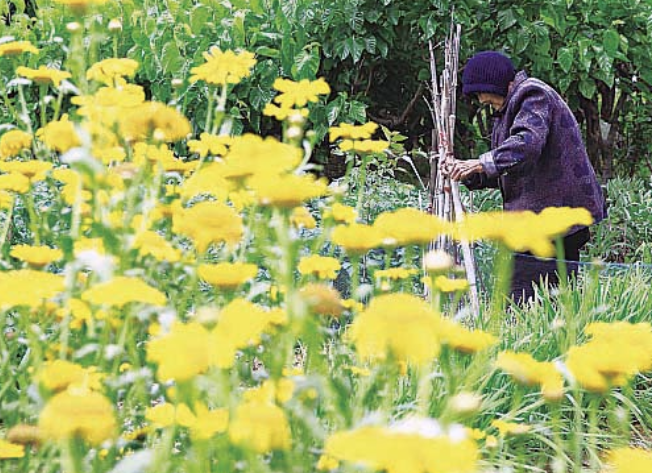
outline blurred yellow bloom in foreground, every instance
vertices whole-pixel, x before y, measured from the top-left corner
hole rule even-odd
[[[116,433],[116,423],[111,402],[100,393],[81,389],[75,389],[61,392],[50,399],[41,412],[39,418],[39,427],[44,439],[59,441],[64,441],[74,438],[80,438],[93,445],[99,445],[104,441],[113,438]]]
[[[20,194],[24,194],[30,191],[30,182],[28,178],[21,174],[17,173],[9,173],[7,174],[0,175],[0,189],[13,192]]]
[[[506,351],[499,354],[495,363],[496,367],[504,371],[514,378],[514,380],[523,385],[528,386],[539,385],[542,391],[542,395],[549,400],[558,400],[562,398],[563,394],[563,378],[560,372],[556,368],[553,363],[547,362],[540,362],[536,360],[528,353],[518,353]]]
[[[0,439],[0,460],[2,459],[23,458],[25,453],[23,445],[14,444],[5,440]]]
[[[383,243],[384,239],[384,234],[378,228],[367,225],[354,223],[346,226],[342,225],[338,226],[333,230],[331,238],[333,243],[343,247],[349,254],[362,254],[374,248],[380,247]]]
[[[331,209],[327,210],[324,214],[324,217],[331,217],[337,222],[342,223],[351,224],[355,222],[357,217],[357,211],[352,207],[337,202],[332,205]]]
[[[332,142],[339,138],[342,138],[355,140],[371,138],[378,128],[377,124],[373,122],[369,122],[363,125],[352,125],[347,123],[343,123],[338,126],[329,128],[329,140]]]
[[[232,137],[225,135],[213,135],[205,132],[200,135],[200,140],[188,140],[187,145],[190,152],[199,154],[202,159],[209,155],[214,156],[223,156],[228,152],[228,147],[232,141]]]
[[[18,245],[14,245],[10,252],[11,256],[36,267],[41,267],[64,258],[61,250],[44,246]]]
[[[485,349],[497,343],[498,339],[494,336],[488,333],[478,329],[474,330],[470,330],[458,323],[446,318],[440,318],[439,327],[438,331],[442,344],[448,345],[451,348],[460,352],[470,354],[476,353]]]
[[[29,269],[0,272],[0,308],[6,309],[18,306],[24,306],[34,308],[40,307],[45,300],[52,298],[61,292],[65,289],[63,276]]]
[[[199,252],[204,252],[210,244],[223,242],[231,246],[238,245],[244,233],[244,228],[241,216],[236,213],[232,208],[222,203],[211,201],[202,201],[189,208],[181,208],[176,211],[173,218],[173,232],[188,236],[194,243]]]
[[[7,159],[15,157],[19,155],[21,151],[25,150],[30,148],[32,143],[32,135],[21,130],[13,129],[3,134],[0,138],[0,159]]]
[[[108,305],[118,307],[122,307],[127,304],[134,302],[149,304],[157,306],[164,306],[167,300],[165,294],[150,286],[141,279],[136,277],[132,277],[118,276],[106,282],[95,285],[83,292],[81,298],[84,300],[96,305]]]
[[[258,267],[254,264],[237,262],[235,263],[204,264],[199,266],[198,273],[201,279],[214,286],[227,289],[233,289],[253,279],[258,274]]]
[[[302,299],[311,313],[324,316],[328,316],[339,317],[343,311],[343,307],[339,292],[333,288],[324,284],[316,284],[308,284],[300,289],[299,293]]]
[[[63,153],[73,148],[81,145],[81,141],[76,131],[73,123],[69,121],[67,114],[64,114],[60,120],[50,122],[44,127],[37,130],[36,135],[50,149]]]
[[[532,427],[528,425],[504,421],[502,420],[493,420],[490,424],[498,430],[500,435],[504,436],[513,435],[520,435],[525,434],[531,431]]]
[[[338,432],[327,438],[324,449],[325,455],[336,460],[349,462],[353,464],[361,464],[374,471],[387,471],[387,473],[473,473],[477,471],[479,454],[475,441],[468,439],[454,440],[442,434],[433,426],[432,434],[424,435],[415,428],[411,429],[407,421],[402,427],[364,427],[349,431]]]
[[[21,174],[29,179],[32,183],[46,179],[46,174],[53,168],[53,164],[49,162],[45,162],[37,160],[31,160],[29,161],[18,161],[0,162],[0,170],[4,172]]]
[[[316,180],[313,176],[308,174],[304,175],[289,174],[281,175],[268,175],[258,174],[247,181],[248,187],[254,191],[261,205],[290,209],[297,206],[306,201],[325,195],[327,192],[327,184],[325,180],[320,179]]]
[[[245,401],[237,407],[234,418],[228,429],[230,440],[236,444],[246,446],[259,453],[264,453],[274,450],[288,450],[291,445],[291,432],[287,418],[283,410],[272,402]]]
[[[145,140],[153,139],[157,141],[172,142],[186,138],[191,132],[191,125],[187,118],[174,108],[159,102],[146,102],[140,105],[126,109],[124,115],[120,120],[120,130],[124,138],[129,141]]]
[[[177,249],[161,235],[153,231],[145,231],[137,234],[133,244],[134,248],[138,249],[140,254],[144,256],[150,255],[157,260],[172,263],[178,262],[181,258],[181,251]]]
[[[196,402],[192,411],[184,402],[176,406],[168,403],[160,404],[152,408],[146,410],[145,418],[157,427],[168,427],[176,423],[176,424],[190,429],[191,436],[195,439],[205,440],[210,438],[217,433],[225,432],[227,430],[229,414],[227,409],[217,409],[209,410],[203,403]]]
[[[605,467],[601,473],[649,473],[652,469],[652,452],[638,448],[619,448],[608,453],[605,462]]]
[[[397,361],[404,361],[420,365],[431,362],[440,352],[439,315],[432,310],[428,304],[418,297],[406,294],[389,294],[375,297],[366,309],[357,316],[351,326],[348,334],[360,358],[374,358],[385,359],[391,352]]]
[[[291,223],[297,228],[301,228],[312,229],[316,228],[316,222],[307,208],[302,206],[300,206],[293,209],[290,219]]]

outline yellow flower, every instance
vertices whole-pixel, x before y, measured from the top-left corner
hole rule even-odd
[[[302,153],[300,149],[294,146],[280,142],[274,137],[263,138],[253,134],[247,134],[233,138],[228,154],[225,156],[222,174],[227,179],[241,179],[255,175],[261,175],[270,179],[274,176],[284,172],[293,170],[301,163]]]
[[[20,458],[24,457],[24,446],[22,445],[14,444],[5,440],[0,439],[0,460],[5,459]]]
[[[303,275],[313,275],[320,279],[336,279],[337,273],[341,268],[341,264],[336,258],[320,256],[321,255],[309,255],[301,258],[298,265],[299,272]]]
[[[28,178],[21,174],[17,173],[10,173],[6,174],[0,175],[0,189],[2,190],[14,192],[20,194],[24,194],[30,191],[30,182]]]
[[[191,176],[184,181],[180,189],[180,194],[182,199],[187,200],[202,194],[214,195],[220,202],[226,202],[229,196],[229,192],[234,186],[224,177],[222,172],[223,168],[223,163],[210,163],[203,166]]]
[[[279,107],[273,104],[269,103],[265,105],[263,111],[263,115],[273,117],[280,121],[285,120],[296,115],[300,117],[305,118],[309,116],[309,110],[306,108],[296,109],[289,107]]]
[[[349,336],[361,358],[377,358],[384,359],[389,353],[393,354],[397,361],[405,361],[419,365],[425,364],[432,361],[439,353],[440,349],[439,321],[440,317],[420,298],[405,294],[389,294],[375,297],[364,311],[357,316],[350,328]]]
[[[434,278],[434,285],[437,290],[447,293],[452,292],[461,292],[466,291],[469,287],[469,282],[465,279],[455,279],[449,278],[443,275],[440,275]],[[430,277],[425,277],[421,280],[429,287],[432,285],[432,281]]]
[[[357,141],[351,140],[344,140],[339,144],[339,148],[343,151],[352,151],[360,153],[382,153],[386,151],[389,147],[389,142],[380,140],[361,140]]]
[[[317,315],[339,317],[343,311],[342,302],[338,291],[329,286],[322,284],[308,284],[300,289],[299,293],[302,299],[306,304],[309,311]]]
[[[509,422],[501,420],[493,420],[490,425],[494,426],[499,432],[501,436],[515,435],[520,435],[525,434],[531,431],[532,427],[528,425]]]
[[[175,406],[169,403],[162,403],[155,406],[147,408],[145,412],[145,419],[150,422],[156,427],[169,427],[175,423],[176,415],[176,411]]]
[[[324,454],[334,459],[362,465],[373,471],[385,471],[389,473],[473,473],[477,471],[479,454],[475,441],[469,439],[455,440],[443,435],[421,434],[419,430],[419,420],[413,428],[408,421],[395,427],[382,427],[368,426],[349,431],[337,432],[327,438],[324,449]],[[427,429],[429,425],[424,421],[423,429]]]
[[[198,275],[205,281],[214,286],[227,289],[234,289],[239,286],[252,279],[258,274],[258,267],[254,264],[236,262],[236,263],[203,264],[198,267]]]
[[[287,418],[283,410],[274,404],[267,402],[250,401],[239,405],[236,410],[234,419],[229,427],[229,437],[233,443],[249,447],[256,452],[264,453],[274,450],[289,450],[291,443],[291,433]]]
[[[249,188],[255,192],[261,205],[284,208],[292,208],[308,200],[325,195],[327,192],[327,183],[323,180],[315,180],[314,176],[308,174],[304,175],[289,174],[273,176],[258,174],[247,181]]]
[[[31,265],[37,267],[41,267],[59,260],[63,258],[63,253],[61,250],[44,246],[16,245],[12,247],[10,254],[13,257],[26,262]]]
[[[490,334],[478,329],[471,331],[460,324],[448,319],[442,318],[440,321],[439,334],[441,339],[441,343],[447,345],[453,349],[463,353],[467,353],[471,354],[485,349],[497,343],[497,338]]]
[[[108,305],[118,307],[122,307],[127,304],[134,302],[149,304],[157,306],[164,306],[167,300],[165,294],[147,284],[141,279],[133,277],[118,276],[106,282],[98,284],[83,292],[81,296],[82,300],[86,301],[96,305]]]
[[[367,377],[371,375],[371,371],[367,368],[363,367],[351,366],[347,366],[343,368],[349,371],[353,374],[358,376]]]
[[[378,128],[378,124],[371,122],[366,123],[366,124],[358,126],[345,123],[340,124],[338,127],[331,127],[329,130],[329,137],[331,142],[332,142],[339,138],[347,138],[357,140],[370,138],[375,133]]]
[[[406,207],[395,211],[385,212],[381,213],[376,219],[373,226],[383,233],[385,239],[393,242],[397,245],[419,244],[424,245],[429,243],[440,235],[450,232],[448,223],[434,216],[413,208]]]
[[[409,278],[409,277],[418,273],[418,270],[398,267],[381,270],[376,270],[374,273],[374,278],[379,279],[400,280]]]
[[[14,203],[14,198],[11,193],[4,191],[6,190],[0,190],[0,210],[8,210],[12,208]],[[0,188],[1,189],[1,185]]]
[[[331,91],[329,86],[323,78],[312,81],[305,79],[295,82],[287,79],[279,78],[274,81],[273,87],[282,93],[272,99],[282,107],[280,108],[303,107],[309,102],[319,102],[318,95],[329,95]]]
[[[81,238],[74,242],[74,255],[77,257],[81,253],[85,251],[94,251],[101,255],[105,254],[104,244],[102,238]]]
[[[191,125],[187,118],[174,108],[159,102],[146,102],[137,106],[126,109],[126,114],[120,119],[120,130],[124,138],[129,141],[144,140],[152,138],[158,141],[171,142],[177,141],[185,138],[191,131]]]
[[[21,151],[25,150],[30,148],[32,143],[32,135],[21,130],[15,129],[4,133],[0,139],[0,159],[7,159],[15,157],[19,155]]]
[[[360,254],[365,253],[371,249],[379,247],[383,244],[384,235],[377,227],[360,224],[352,224],[347,226],[337,226],[332,233],[332,242],[344,248],[348,253],[355,254]]]
[[[191,69],[192,75],[189,82],[194,82],[202,80],[210,84],[225,86],[228,84],[236,84],[242,81],[243,78],[249,77],[251,73],[251,69],[257,62],[252,53],[245,51],[238,53],[228,50],[223,52],[218,47],[214,46],[207,52],[203,53],[206,63]]]
[[[38,379],[43,386],[52,391],[60,391],[67,388],[70,384],[74,384],[82,382],[86,376],[86,372],[83,367],[75,363],[72,363],[65,360],[55,360],[46,364],[39,374]]]
[[[53,167],[53,163],[34,160],[28,161],[20,161],[0,162],[0,170],[9,173],[18,173],[23,175],[29,179],[31,183],[44,180],[48,171],[50,171]]]
[[[94,80],[105,84],[111,86],[115,84],[116,80],[125,77],[133,77],[139,66],[138,62],[132,59],[124,58],[110,58],[98,62],[92,65],[87,71],[86,76],[88,80]]]
[[[178,382],[189,380],[202,373],[208,369],[210,360],[209,347],[210,343],[208,331],[201,325],[197,323],[182,324],[178,323],[172,326],[170,333],[150,342],[147,347],[147,360],[158,364],[157,378],[162,381],[174,380]]]
[[[325,213],[325,217],[331,217],[337,222],[341,223],[350,224],[355,222],[357,217],[357,213],[355,209],[349,206],[348,206],[335,202],[329,212]]]
[[[291,223],[297,228],[301,228],[312,229],[316,228],[316,221],[312,216],[307,208],[301,206],[293,209],[290,219]]]
[[[39,129],[35,135],[50,149],[63,153],[73,148],[81,145],[81,141],[74,127],[73,123],[69,121],[67,114],[64,114],[59,121],[53,121],[49,123],[44,127]]]
[[[18,75],[34,81],[36,84],[43,85],[51,84],[58,88],[62,80],[72,77],[69,72],[48,68],[44,66],[40,66],[39,69],[32,69],[24,66],[20,66],[15,70]]]
[[[137,234],[133,244],[134,248],[138,249],[140,254],[144,256],[150,255],[159,261],[164,261],[172,263],[180,261],[181,257],[181,251],[173,247],[171,243],[162,236],[155,232],[151,231],[145,231]]]
[[[13,56],[21,54],[27,52],[31,53],[38,54],[39,50],[33,45],[28,41],[9,41],[11,42],[0,43],[0,57],[5,56]]]
[[[218,409],[210,410],[204,405],[198,402],[194,406],[194,412],[185,404],[182,403],[175,407],[167,402],[146,410],[145,417],[157,427],[166,427],[177,424],[190,429],[191,436],[195,439],[206,440],[212,437],[217,433],[225,432],[228,425],[228,411],[225,409]]]
[[[190,152],[199,154],[202,159],[209,155],[214,156],[223,156],[228,152],[228,147],[232,141],[232,137],[227,135],[214,135],[207,133],[202,133],[199,140],[190,140],[187,142]]]
[[[231,345],[236,349],[256,345],[260,342],[260,338],[263,333],[271,331],[274,325],[274,312],[263,310],[263,308],[243,299],[238,298],[232,301],[220,311],[218,323],[213,332],[218,347],[222,343],[224,346]],[[230,366],[233,360],[229,358],[224,361]],[[226,351],[220,355],[229,355]],[[219,363],[217,364],[221,367],[227,367]]]
[[[540,362],[536,360],[530,355],[526,353],[516,353],[509,351],[499,353],[496,363],[496,367],[504,371],[510,375],[519,383],[526,386],[539,385],[542,391],[542,395],[548,400],[559,400],[563,395],[563,379],[560,372],[556,368],[553,363],[547,362]]]
[[[24,306],[34,308],[40,307],[45,300],[52,298],[61,292],[65,289],[63,276],[29,269],[0,272],[0,308],[5,309],[17,306]]]
[[[223,242],[231,246],[238,245],[244,233],[242,218],[231,208],[224,204],[211,201],[203,201],[189,208],[182,208],[175,212],[173,219],[173,231],[191,238],[199,252],[204,252],[210,244]]]
[[[39,427],[44,438],[57,441],[63,441],[73,438],[80,438],[95,446],[114,437],[116,430],[116,423],[111,402],[100,393],[81,389],[75,389],[61,392],[50,399],[39,415]]]
[[[272,403],[277,402],[283,404],[289,401],[293,396],[295,388],[295,383],[290,379],[282,378],[277,381],[269,380],[264,381],[262,385],[246,390],[243,394],[243,400],[246,402]]]
[[[606,467],[601,473],[649,473],[652,469],[652,453],[646,450],[640,448],[622,447],[609,452],[605,461]]]
[[[327,455],[321,455],[316,465],[316,469],[320,471],[329,471],[338,468],[339,464],[339,461]]]

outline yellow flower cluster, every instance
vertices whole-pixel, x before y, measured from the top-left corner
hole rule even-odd
[[[40,85],[51,85],[58,87],[63,80],[71,77],[70,73],[66,71],[62,71],[44,66],[40,66],[38,69],[34,69],[22,66],[20,66],[16,69],[16,73],[21,76],[31,80]]]
[[[199,140],[188,140],[187,144],[189,149],[192,153],[197,153],[202,159],[209,155],[214,156],[223,156],[227,153],[228,147],[232,141],[232,137],[225,135],[214,135],[207,133],[202,133]]]
[[[73,148],[81,145],[81,140],[75,129],[74,124],[70,122],[67,114],[64,114],[59,121],[51,121],[44,127],[37,130],[36,136],[48,147],[53,150],[63,153]]]
[[[117,426],[113,410],[113,405],[105,396],[97,392],[81,389],[70,389],[57,394],[49,400],[41,412],[39,418],[39,428],[43,438],[56,441],[65,441],[75,438],[80,438],[93,445],[98,445],[115,436]]]
[[[337,272],[341,269],[340,261],[335,258],[316,255],[301,257],[298,267],[299,272],[303,275],[313,275],[320,279],[333,279],[337,276]]]
[[[297,228],[314,229],[317,224],[314,218],[306,207],[300,206],[294,208],[290,217],[290,220],[293,226]]]
[[[638,448],[633,448],[623,447],[609,452],[605,461],[606,467],[601,473],[647,473],[652,471],[652,452]]]
[[[242,299],[235,299],[220,311],[217,325],[210,331],[196,321],[187,324],[175,323],[170,333],[150,342],[147,351],[147,358],[158,365],[157,377],[163,381],[172,379],[176,381],[188,380],[205,371],[211,366],[222,368],[229,368],[233,365],[236,351],[258,343],[262,334],[271,331],[279,321],[278,314],[272,311],[267,311],[260,307]]]
[[[113,86],[117,84],[125,84],[124,80],[119,80],[125,77],[133,77],[139,66],[138,62],[132,59],[124,58],[109,58],[94,64],[88,69],[86,76],[88,80],[94,80],[100,82],[109,86]]]
[[[598,392],[604,392],[613,387],[625,385],[635,374],[652,370],[652,328],[649,322],[633,324],[626,322],[615,322],[613,323],[594,323],[587,326],[586,333],[592,336],[591,340],[584,345],[571,347],[567,354],[566,365],[578,384],[589,391]]]
[[[139,250],[139,253],[144,256],[151,256],[157,260],[172,263],[180,261],[181,257],[181,251],[177,249],[167,240],[159,234],[153,231],[145,231],[138,234],[134,240],[133,247]]]
[[[526,386],[540,386],[542,394],[547,400],[560,400],[563,396],[563,379],[561,373],[556,368],[553,363],[547,362],[540,362],[536,360],[528,353],[515,353],[510,351],[506,351],[499,354],[495,364],[497,368],[501,369],[510,375],[518,382]]]
[[[319,95],[328,95],[331,91],[329,86],[322,77],[312,82],[306,78],[296,82],[287,79],[279,78],[274,81],[273,87],[281,93],[272,100],[279,105],[267,104],[262,113],[276,118],[283,121],[294,114],[298,114],[304,117],[308,115],[307,109],[301,108],[306,106],[310,102],[319,102]]]
[[[63,253],[61,250],[44,246],[16,245],[11,248],[10,254],[11,256],[27,263],[35,267],[41,267],[59,260],[63,258]]]
[[[0,138],[0,159],[9,159],[18,156],[22,151],[30,148],[32,143],[32,136],[24,131],[15,129],[16,130],[11,130],[3,134]]]
[[[57,275],[36,270],[27,269],[0,272],[0,310],[5,310],[13,307],[22,306],[33,308],[41,306],[44,301],[52,298],[64,290],[64,277],[61,275]]]
[[[78,364],[69,362],[65,360],[55,360],[46,364],[39,373],[38,379],[42,386],[51,391],[61,391],[69,388],[78,389],[89,389],[95,391],[100,391],[102,387],[103,374],[97,371],[96,367],[84,368]]]
[[[469,439],[455,440],[443,435],[424,435],[406,428],[378,427],[364,427],[350,431],[338,432],[327,438],[324,450],[325,454],[332,459],[357,464],[361,464],[374,471],[387,471],[387,473],[421,473],[425,472],[442,473],[473,473],[477,471],[479,454],[475,441]]]
[[[122,307],[130,303],[141,303],[150,304],[156,306],[164,306],[167,300],[165,294],[150,286],[141,279],[136,277],[131,277],[119,276],[105,282],[95,285],[83,292],[81,299],[95,305],[107,305],[117,307]]]
[[[413,208],[406,207],[395,211],[384,212],[378,216],[374,222],[373,226],[379,230],[383,235],[385,244],[390,244],[401,246],[412,244],[426,245],[441,234],[446,234],[450,232],[450,227],[448,223],[432,215]]]
[[[25,454],[25,449],[24,445],[16,444],[0,439],[0,460],[5,459],[22,458]]]
[[[209,439],[218,433],[222,433],[227,430],[229,414],[227,409],[214,409],[210,410],[202,403],[196,402],[191,410],[186,404],[182,403],[175,406],[167,403],[159,404],[152,408],[148,408],[144,417],[157,427],[168,427],[176,424],[180,426],[188,428],[193,439],[205,440]]]
[[[308,309],[311,313],[323,316],[328,316],[339,317],[342,313],[344,308],[338,291],[331,287],[323,284],[317,284],[311,283],[301,288],[299,292],[301,298],[305,303]]]
[[[222,86],[229,84],[236,84],[240,82],[251,74],[251,69],[257,62],[252,53],[245,51],[238,53],[229,50],[224,52],[216,46],[212,46],[208,52],[202,53],[207,62],[190,70],[193,75],[190,79],[191,82],[202,80],[210,84]]]
[[[253,279],[258,272],[258,267],[254,264],[238,262],[234,263],[203,264],[198,267],[198,275],[205,281],[214,286],[225,289],[233,289]]]
[[[389,142],[385,141],[377,141],[369,139],[376,132],[378,125],[372,122],[358,126],[344,123],[339,126],[330,128],[329,133],[330,141],[332,142],[339,138],[344,138],[339,144],[339,148],[343,151],[354,151],[362,154],[371,153],[373,154],[382,153],[387,150],[389,146]]]
[[[180,208],[175,211],[173,218],[173,231],[178,234],[185,235],[191,238],[199,252],[204,252],[213,243],[225,243],[231,246],[237,245],[242,238],[244,231],[242,217],[236,213],[234,209],[225,204],[213,201],[202,201],[188,208]]]
[[[27,52],[31,53],[38,54],[39,50],[29,41],[9,41],[11,42],[0,43],[0,57],[5,56],[13,56],[21,54]]]
[[[446,318],[441,318],[439,322],[438,335],[442,344],[447,346],[462,353],[473,354],[486,349],[498,342],[496,337],[488,333],[478,329],[474,330],[470,330],[458,323]]]
[[[271,402],[267,402],[256,400],[244,401],[237,407],[234,418],[229,427],[229,436],[232,442],[238,445],[246,446],[259,453],[264,453],[274,450],[288,450],[291,445],[291,430],[286,414],[281,408]]]

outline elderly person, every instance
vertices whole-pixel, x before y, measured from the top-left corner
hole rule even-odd
[[[583,207],[589,210],[596,222],[602,220],[606,213],[602,191],[588,157],[577,121],[568,106],[556,91],[544,82],[528,76],[524,71],[516,72],[511,60],[503,54],[491,50],[475,54],[466,64],[462,76],[463,94],[477,97],[481,104],[491,106],[495,111],[490,150],[477,159],[463,160],[453,159],[445,165],[453,180],[461,181],[470,189],[499,188],[502,195],[504,211],[532,211],[537,213],[547,207]],[[556,261],[540,260],[527,253],[515,253],[511,295],[518,304],[533,297],[534,291],[533,285],[545,281],[551,285],[557,284]],[[580,249],[589,241],[590,233],[588,227],[573,227],[564,239],[565,259],[570,262],[567,266],[569,276],[576,273]]]

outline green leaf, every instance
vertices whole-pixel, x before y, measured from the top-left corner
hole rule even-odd
[[[264,46],[263,46],[256,48],[255,53],[257,56],[261,56],[273,58],[279,58],[280,56],[280,52],[276,49]]]
[[[503,10],[498,13],[498,24],[500,31],[504,31],[510,28],[515,25],[518,21],[512,9],[506,9],[508,10]]]
[[[169,41],[163,48],[161,59],[161,63],[163,67],[166,74],[172,75],[180,71],[184,63],[184,61],[180,53],[179,49],[174,41]]]
[[[558,50],[557,60],[562,70],[566,73],[570,71],[574,60],[573,53],[570,48],[563,47]]]
[[[193,10],[190,15],[190,26],[193,34],[199,34],[202,30],[208,21],[211,16],[211,9],[206,6],[199,6]]]
[[[293,79],[297,80],[306,79],[313,79],[315,78],[320,65],[320,51],[319,47],[315,46],[316,47],[304,49],[295,57],[291,72]]]
[[[354,122],[363,123],[367,121],[366,111],[367,105],[361,102],[353,100],[349,103],[348,118]]]
[[[610,57],[614,57],[619,48],[620,44],[620,35],[616,30],[612,29],[608,29],[603,32],[602,39],[604,50]]]
[[[584,97],[588,99],[592,99],[596,91],[596,86],[594,81],[589,78],[583,78],[579,84],[579,88],[580,92]]]

